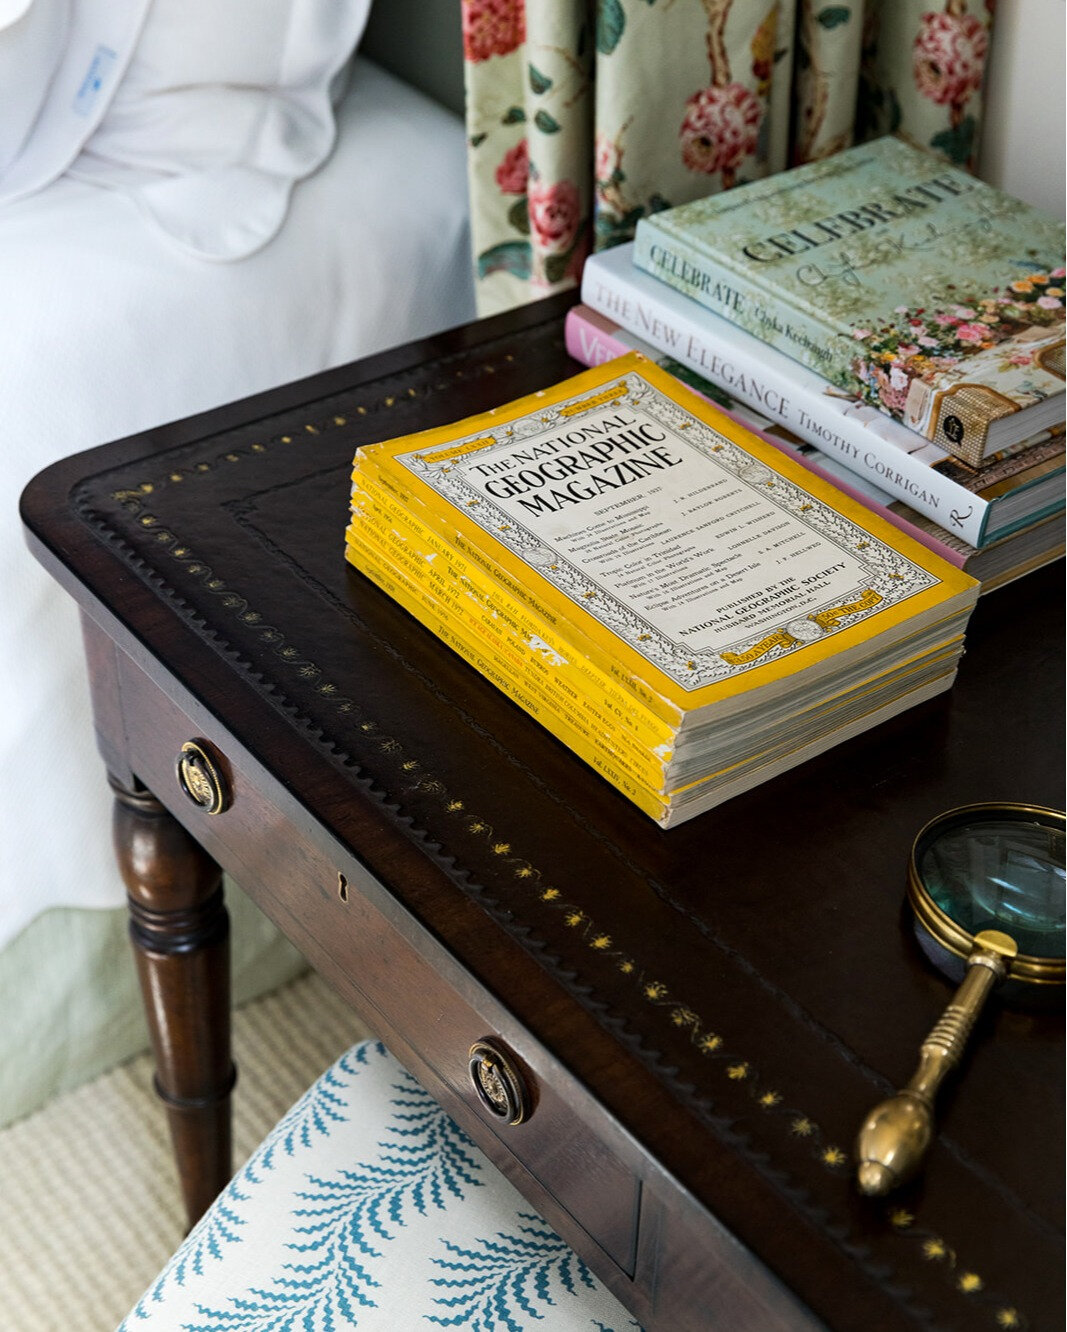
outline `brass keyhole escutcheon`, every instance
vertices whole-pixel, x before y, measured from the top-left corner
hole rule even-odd
[[[230,803],[228,788],[220,771],[207,749],[196,741],[187,741],[182,745],[177,762],[177,777],[182,790],[195,805],[206,813],[213,815],[221,813]]]
[[[492,1041],[477,1041],[469,1049],[469,1071],[472,1084],[482,1104],[494,1117],[512,1125],[522,1124],[532,1114],[532,1105],[527,1087],[516,1061]]]

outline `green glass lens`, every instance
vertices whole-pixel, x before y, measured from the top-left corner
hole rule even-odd
[[[925,888],[936,905],[971,936],[985,929],[999,929],[1013,937],[1021,953],[1037,958],[1064,959],[1065,895],[1064,833],[1062,826],[1054,826],[1029,813],[990,810],[988,814],[963,811],[958,822],[948,822],[935,827],[916,850],[916,866]]]

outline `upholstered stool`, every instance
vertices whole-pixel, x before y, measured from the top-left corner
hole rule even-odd
[[[350,1328],[403,1332],[436,1325],[486,1332],[516,1332],[529,1328],[591,1332],[630,1332],[638,1325],[582,1262],[379,1042],[355,1045],[322,1076],[274,1129],[205,1214],[121,1326],[120,1332],[335,1332]]]

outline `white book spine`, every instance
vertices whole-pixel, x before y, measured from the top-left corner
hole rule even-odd
[[[904,501],[974,547],[981,545],[990,504],[930,466],[948,455],[881,412],[841,394],[807,367],[722,319],[633,266],[631,243],[591,256],[585,263],[581,286],[582,301],[754,409],[777,421],[879,488]]]

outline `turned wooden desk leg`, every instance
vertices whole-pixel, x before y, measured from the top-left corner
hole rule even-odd
[[[229,1180],[231,1171],[231,1092],[236,1078],[230,1050],[229,927],[219,867],[147,789],[129,789],[112,776],[109,780],[115,795],[113,830],[117,858],[128,893],[130,930],[156,1063],[155,1089],[166,1107],[189,1224],[194,1224]]]

